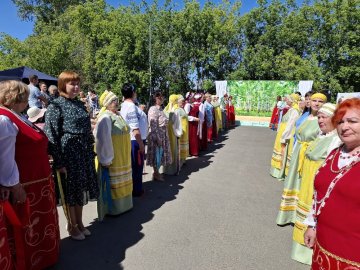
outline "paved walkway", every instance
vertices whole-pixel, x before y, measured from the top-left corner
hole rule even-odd
[[[290,259],[292,227],[277,227],[275,223],[283,184],[270,177],[268,173],[273,142],[275,138],[275,133],[266,128],[252,127],[238,127],[223,135],[217,144],[211,146],[210,151],[195,159],[189,159],[179,176],[167,177],[164,183],[150,181],[150,169],[146,168],[145,184],[146,196],[134,199],[134,210],[120,216],[107,218],[102,223],[96,222],[96,203],[91,203],[84,208],[85,221],[94,235],[84,241],[76,242],[66,237],[64,218],[59,207],[62,239],[60,263],[51,269],[72,270],[111,270],[115,269],[136,270],[248,270],[252,269],[301,270],[309,269],[309,267],[295,262]]]

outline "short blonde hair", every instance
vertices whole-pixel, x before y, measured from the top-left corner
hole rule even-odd
[[[28,102],[29,93],[29,89],[27,85],[20,81],[12,80],[8,80],[6,81],[1,81],[0,84],[0,105],[4,106],[9,108],[10,107],[15,104],[24,102]]]

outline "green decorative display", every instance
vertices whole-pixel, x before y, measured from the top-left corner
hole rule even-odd
[[[284,96],[292,93],[298,89],[298,81],[228,81],[227,87],[230,94],[233,98],[233,102],[237,115],[269,116],[270,116],[274,106],[276,102],[276,97],[279,95],[283,97]]]

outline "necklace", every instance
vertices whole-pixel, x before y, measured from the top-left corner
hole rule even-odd
[[[359,155],[360,154],[360,150],[358,150],[354,153],[351,154],[347,153],[344,152],[343,149],[342,150],[339,157],[341,158],[339,159],[350,159],[355,157]]]
[[[340,157],[341,159],[341,154],[338,153],[341,151],[339,150],[343,148],[344,147],[339,147],[335,153],[335,154],[330,156],[329,158],[331,159],[331,164],[330,169],[332,173],[336,173],[337,174],[345,170],[349,167],[352,166],[353,162],[357,160],[356,158],[359,158],[357,153],[354,155],[349,157],[349,159],[351,158],[355,159],[347,165],[343,167],[338,170],[334,170],[333,168],[333,164],[336,156],[337,155],[339,154],[339,159]]]

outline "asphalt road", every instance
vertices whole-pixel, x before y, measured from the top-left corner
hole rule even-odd
[[[59,263],[50,269],[73,270],[113,270],[117,269],[134,270],[244,270],[251,269],[304,270],[310,267],[291,260],[290,255],[292,232],[292,227],[278,227],[275,222],[283,184],[269,176],[270,160],[275,133],[266,128],[254,127],[238,127],[222,135],[220,139],[198,158],[190,158],[178,176],[167,176],[164,183],[150,181],[151,177],[151,169],[146,167],[145,184],[146,195],[140,198],[135,198],[133,210],[117,217],[108,217],[102,222],[96,221],[96,203],[90,202],[84,209],[84,219],[93,235],[81,242],[72,240],[66,235],[65,222],[62,209],[58,207],[61,226],[61,254]]]

